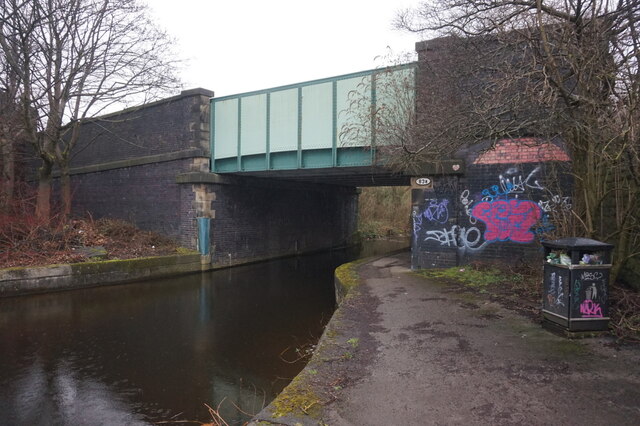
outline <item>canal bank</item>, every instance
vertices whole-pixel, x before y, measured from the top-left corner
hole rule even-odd
[[[204,272],[142,280],[124,285],[106,285],[0,299],[0,425],[53,424],[59,425],[106,424],[146,425],[169,421],[205,423],[211,420],[207,406],[220,407],[220,413],[231,424],[243,424],[277,396],[306,363],[299,352],[314,346],[335,309],[334,268],[361,256],[376,256],[406,246],[406,241],[366,242],[361,251],[338,250]]]
[[[203,271],[210,269],[210,264],[204,261],[198,253],[191,252],[186,254],[129,259],[104,260],[70,264],[54,265],[35,267],[20,267],[0,269],[0,297],[16,296],[86,288],[126,283],[143,280],[157,279],[166,277]]]
[[[201,255],[196,251],[180,248],[180,254],[124,259],[96,260],[76,263],[18,267],[0,269],[0,297],[20,296],[115,285],[132,283],[140,281],[159,279],[176,276],[249,265],[281,259],[312,255],[327,252],[338,252],[348,250],[354,250],[354,246],[340,246],[328,249],[316,250],[296,255],[287,255],[224,263],[212,263],[211,255]]]
[[[253,424],[329,425],[516,424],[524,423],[551,424],[631,425],[640,423],[640,352],[637,347],[614,348],[606,337],[571,341],[546,332],[537,324],[481,295],[467,293],[441,282],[422,278],[410,273],[408,253],[385,256],[359,265],[338,268],[339,281],[351,288],[329,323],[310,362],[282,393],[254,419]]]

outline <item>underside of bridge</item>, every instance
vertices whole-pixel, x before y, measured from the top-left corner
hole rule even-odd
[[[338,167],[279,170],[240,171],[224,173],[218,173],[222,176],[230,176],[269,179],[320,184],[354,187],[389,186],[410,186],[412,177],[442,175],[460,175],[464,173],[465,169],[463,160],[442,160],[429,164],[425,164],[411,172],[394,170],[380,166],[367,165],[354,167]]]

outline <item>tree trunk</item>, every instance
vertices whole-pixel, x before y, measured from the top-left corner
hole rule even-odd
[[[38,171],[38,187],[36,209],[36,217],[42,221],[49,221],[51,214],[51,207],[50,200],[51,202],[52,179],[52,163],[43,159],[43,163]]]
[[[2,202],[0,205],[0,211],[8,211],[13,204],[14,199],[15,177],[15,154],[12,141],[5,140],[0,144],[1,154],[0,189],[0,198]]]
[[[71,181],[69,173],[69,168],[67,164],[65,164],[60,166],[61,170],[61,176],[60,180],[61,184],[62,210],[62,214],[64,219],[68,219],[71,214],[71,203],[72,199],[71,186]]]

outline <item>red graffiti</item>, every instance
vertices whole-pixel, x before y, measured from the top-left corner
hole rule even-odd
[[[541,217],[540,207],[533,201],[512,199],[513,200],[501,200],[489,202],[480,202],[473,207],[472,212],[473,217],[482,221],[486,224],[486,230],[484,235],[485,241],[504,241],[509,240],[521,243],[528,243],[534,240],[535,234],[530,229]]]
[[[582,302],[580,306],[580,312],[583,317],[590,318],[603,318],[602,310],[599,304],[594,302],[588,299]]]

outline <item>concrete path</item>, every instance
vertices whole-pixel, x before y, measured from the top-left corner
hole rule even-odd
[[[274,405],[268,407],[256,418],[278,424],[377,425],[504,425],[523,424],[546,425],[640,425],[640,350],[636,348],[613,349],[606,338],[573,341],[550,334],[532,321],[479,296],[461,292],[444,284],[426,280],[408,272],[408,255],[402,254],[380,259],[360,267],[359,272],[362,282],[342,304],[329,325],[314,357],[300,377],[297,387],[319,398],[316,403],[297,402],[303,410],[278,411]]]

